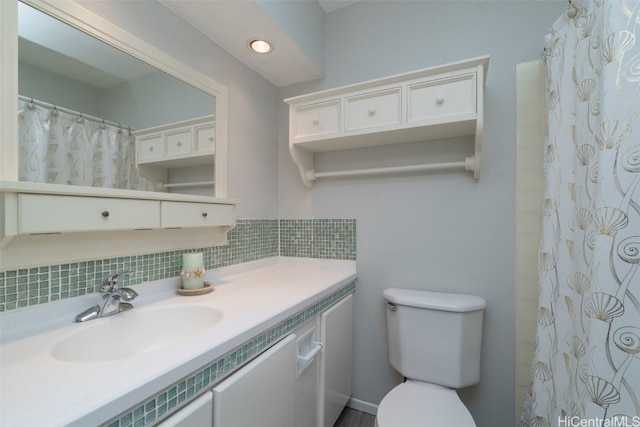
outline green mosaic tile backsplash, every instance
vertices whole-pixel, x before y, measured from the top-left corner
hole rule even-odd
[[[356,224],[354,219],[312,219],[294,220],[252,219],[237,221],[236,227],[228,234],[228,245],[104,259],[0,272],[0,312],[97,292],[107,276],[119,271],[134,271],[138,274],[120,279],[123,286],[131,286],[139,283],[173,277],[180,275],[182,253],[187,252],[203,252],[205,269],[213,269],[275,256],[301,257],[354,260],[356,255]]]

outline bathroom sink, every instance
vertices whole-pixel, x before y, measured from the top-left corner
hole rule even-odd
[[[52,356],[59,360],[69,362],[93,362],[106,361],[130,357],[175,346],[211,328],[222,319],[222,312],[215,308],[202,305],[189,304],[181,305],[134,309],[109,317],[93,320],[85,324],[77,324],[79,330],[63,338],[54,345],[51,351]]]

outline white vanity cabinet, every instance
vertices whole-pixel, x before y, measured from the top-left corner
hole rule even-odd
[[[323,420],[318,426],[330,427],[334,425],[351,396],[352,390],[351,380],[352,376],[352,330],[353,308],[353,296],[349,295],[320,315],[321,342],[323,346],[320,369],[320,374],[322,395],[321,400],[323,406],[321,410]]]
[[[213,389],[214,401],[214,427],[289,427],[332,427],[351,397],[353,295],[348,295],[326,310],[297,327],[292,333],[249,363]]]
[[[317,178],[399,171],[398,168],[380,168],[375,170],[322,172],[315,170],[314,153],[469,136],[474,136],[474,155],[456,162],[434,166],[425,163],[412,171],[449,168],[461,168],[472,171],[475,179],[479,177],[483,121],[483,90],[490,57],[486,56],[417,71],[286,99],[289,106],[289,144],[291,156],[299,168],[303,183],[310,187]]]
[[[211,391],[208,391],[201,396],[158,425],[158,427],[211,427],[213,422],[213,395]]]
[[[213,427],[250,427],[254,426],[269,427],[295,427],[295,408],[296,344],[295,335],[291,334],[266,351],[213,389],[214,401],[214,417]]]

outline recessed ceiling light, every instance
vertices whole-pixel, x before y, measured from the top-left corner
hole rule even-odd
[[[273,49],[271,43],[265,40],[261,39],[253,39],[249,41],[248,45],[251,50],[257,53],[261,53],[262,54],[271,52]]]

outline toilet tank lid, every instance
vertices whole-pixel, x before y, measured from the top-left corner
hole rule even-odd
[[[424,308],[444,311],[459,312],[467,312],[481,310],[486,307],[486,303],[484,299],[478,296],[473,295],[446,293],[407,289],[394,288],[390,288],[383,291],[383,297],[388,301],[395,304],[420,308]]]

